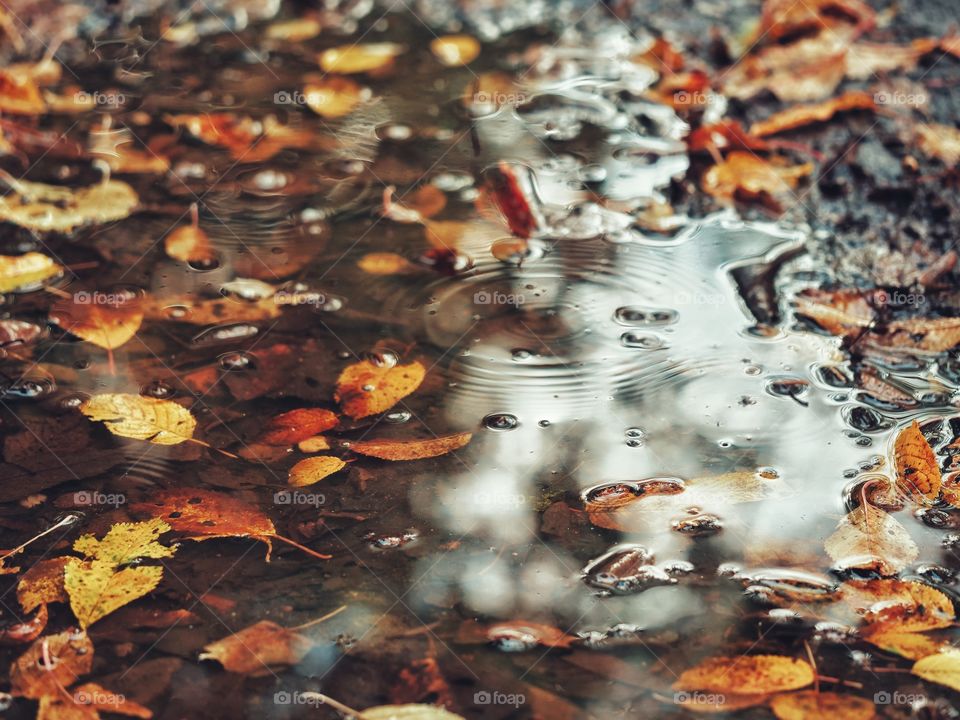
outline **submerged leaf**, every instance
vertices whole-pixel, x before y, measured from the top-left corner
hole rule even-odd
[[[269,621],[261,621],[234,634],[205,646],[199,656],[199,660],[216,660],[228,671],[252,676],[272,674],[272,667],[295,665],[313,648],[314,644],[310,639],[296,632]]]
[[[350,449],[361,454],[386,460],[400,461],[421,459],[440,456],[458,449],[469,443],[473,433],[463,432],[452,435],[432,439],[407,441],[397,440],[363,440],[350,443]]]
[[[481,49],[480,43],[474,37],[467,35],[445,35],[434,39],[430,44],[430,49],[434,56],[444,65],[448,67],[455,67],[469,64],[479,56]]]
[[[372,707],[362,711],[359,716],[358,720],[465,720],[462,716],[453,713],[439,706],[420,704],[406,704],[404,705],[389,705]]]
[[[331,456],[318,456],[302,460],[294,465],[290,470],[288,483],[293,486],[300,487],[309,486],[342,469],[346,464],[342,459]]]
[[[61,693],[63,688],[72,685],[79,676],[89,673],[93,663],[94,648],[85,631],[67,630],[57,634],[37,639],[24,654],[13,663],[10,670],[11,695],[37,699],[47,696],[55,696]],[[49,666],[44,659],[49,658]]]
[[[334,73],[351,74],[362,73],[380,69],[391,63],[396,56],[403,52],[403,47],[393,43],[369,43],[335,47],[323,51],[319,57],[319,65],[325,72]]]
[[[305,97],[306,105],[317,114],[324,118],[333,119],[346,116],[362,103],[372,97],[369,89],[363,88],[351,79],[337,76],[328,76],[306,85],[303,92]]]
[[[172,401],[122,393],[93,395],[79,407],[81,412],[93,421],[103,421],[110,432],[119,436],[143,440],[162,445],[176,445],[192,439],[196,421],[188,409]]]
[[[850,581],[843,586],[843,598],[861,613],[864,621],[868,626],[864,632],[870,634],[893,632],[918,632],[951,626],[955,619],[953,603],[945,594],[924,583],[894,579],[876,579],[867,581]]]
[[[101,348],[109,350],[118,348],[133,338],[143,322],[144,314],[136,297],[128,298],[122,293],[115,294],[79,291],[70,297],[59,300],[50,310],[50,320],[66,331]],[[116,301],[106,302],[96,301],[99,297],[110,298]]]
[[[417,361],[404,365],[376,364],[368,360],[363,360],[344,369],[338,378],[335,397],[345,413],[352,418],[357,419],[389,410],[400,400],[416,390],[423,380],[427,370]]]
[[[848,563],[866,563],[878,565],[882,572],[888,575],[897,573],[918,557],[919,549],[905,528],[889,514],[871,505],[867,504],[852,511],[842,519],[837,529],[825,542],[826,551],[834,561]]]
[[[339,421],[336,415],[329,410],[318,408],[300,408],[283,413],[271,419],[268,423],[263,433],[258,437],[257,442],[269,445],[280,446],[289,446],[336,427]]]

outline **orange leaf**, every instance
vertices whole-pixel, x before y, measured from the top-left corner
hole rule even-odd
[[[790,195],[800,179],[811,174],[814,166],[809,163],[793,167],[776,158],[768,161],[747,152],[735,151],[730,153],[724,161],[710,168],[703,177],[703,189],[712,196],[729,200],[736,198],[751,200],[768,198],[774,200],[779,196]]]
[[[426,371],[422,364],[417,361],[404,365],[375,364],[367,359],[349,366],[338,377],[335,398],[349,417],[357,419],[389,410],[400,400],[416,390],[423,381]]]
[[[814,123],[828,120],[838,113],[854,110],[873,110],[877,108],[872,94],[862,91],[850,91],[830,100],[814,104],[795,106],[774,114],[762,121],[753,124],[750,129],[750,134],[761,137],[786,131]]]
[[[217,660],[227,671],[254,676],[273,674],[271,668],[276,666],[295,665],[311,650],[314,644],[310,639],[270,621],[261,621],[234,634],[205,646],[199,656],[201,660]]]
[[[805,687],[814,681],[814,670],[807,662],[795,658],[772,655],[758,655],[752,656],[711,658],[684,672],[672,687],[682,690],[728,691],[738,694],[749,694],[779,692]]]
[[[890,632],[918,632],[951,626],[955,618],[953,603],[945,594],[934,588],[919,582],[894,579],[876,579],[867,581],[850,581],[843,586],[844,600],[858,610],[867,624],[866,634],[876,634]]]
[[[324,118],[333,119],[342,117],[347,115],[363,102],[371,97],[370,90],[362,87],[349,78],[331,75],[307,84],[304,88],[304,95],[306,99],[306,105],[314,112]]]
[[[897,487],[915,501],[923,503],[936,500],[940,492],[941,474],[934,452],[923,435],[916,420],[912,424],[899,432],[894,445],[894,455],[897,474]]]
[[[894,630],[872,633],[863,637],[866,641],[884,650],[909,659],[918,660],[939,653],[943,649],[952,647],[949,643],[936,640],[924,634],[913,632],[898,632]]]
[[[281,446],[289,446],[336,427],[338,420],[337,416],[329,410],[318,408],[300,408],[283,413],[271,419],[268,423],[262,435],[258,438],[258,442],[270,445]]]
[[[215,255],[209,236],[202,230],[194,225],[187,225],[176,228],[165,237],[165,251],[168,256],[174,259],[189,263],[198,263],[209,262]]]
[[[122,346],[134,336],[142,323],[144,315],[138,298],[134,296],[128,297],[126,293],[107,293],[78,291],[70,297],[58,301],[50,310],[50,319],[65,330],[103,349],[111,350]]]
[[[456,434],[432,439],[407,441],[397,440],[379,440],[359,441],[350,443],[350,449],[361,454],[386,460],[397,461],[422,459],[440,456],[461,448],[468,444],[472,437],[472,433],[463,432]]]
[[[63,556],[40,561],[35,564],[21,576],[17,586],[17,597],[24,611],[28,613],[39,606],[55,602],[67,602],[68,599],[64,585],[64,571],[67,564],[71,561],[70,557]]]
[[[779,695],[771,699],[770,708],[779,720],[817,720],[834,717],[850,720],[870,720],[875,717],[875,705],[867,699],[851,695],[841,695],[836,693],[812,691],[808,691]]]
[[[45,696],[58,695],[62,688],[70,686],[80,676],[90,672],[93,662],[94,648],[87,634],[82,631],[67,630],[58,634],[39,638],[12,664],[10,672],[11,691],[13,695],[37,699]],[[49,667],[44,661],[45,656],[50,659]]]

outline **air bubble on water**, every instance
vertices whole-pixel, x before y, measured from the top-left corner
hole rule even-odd
[[[630,326],[643,326],[666,325],[676,322],[679,316],[676,311],[668,309],[655,309],[632,306],[625,306],[617,309],[614,314],[614,318],[617,323]]]
[[[552,423],[548,420],[545,419],[538,421],[538,426],[542,428],[546,428],[550,426],[551,424]]]
[[[140,394],[146,396],[161,399],[169,398],[175,395],[176,391],[172,385],[162,380],[155,380],[140,387]]]
[[[762,371],[762,367],[755,365],[749,365],[744,368],[744,373],[748,375],[753,376],[759,375]]]
[[[486,428],[495,431],[507,431],[515,429],[519,424],[518,418],[514,415],[507,413],[495,413],[484,416],[483,423]]]
[[[511,356],[514,361],[524,361],[528,360],[534,356],[534,354],[532,351],[525,349],[519,348],[511,351]]]
[[[383,419],[387,422],[393,424],[400,424],[408,422],[411,419],[412,415],[409,411],[403,410],[394,410],[386,414]]]
[[[251,354],[241,351],[232,351],[218,356],[218,364],[223,370],[230,371],[243,371],[255,369],[255,361]]]
[[[630,332],[621,335],[620,342],[624,347],[649,350],[659,349],[664,346],[664,341],[660,338],[654,335],[645,334]]]

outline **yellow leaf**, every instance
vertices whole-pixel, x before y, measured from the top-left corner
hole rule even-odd
[[[126,218],[140,201],[136,192],[124,182],[113,180],[74,190],[64,187],[19,180],[12,184],[12,192],[0,198],[0,218],[28,229],[39,231],[68,232],[79,226],[92,223],[98,224]]]
[[[825,542],[825,550],[834,561],[860,563],[867,562],[879,565],[884,574],[891,575],[901,570],[918,557],[919,549],[904,527],[888,513],[868,504],[852,511],[841,520],[836,531]]]
[[[292,467],[289,474],[288,483],[293,486],[300,487],[309,486],[342,469],[347,464],[342,460],[332,456],[319,456],[305,459],[299,462]]]
[[[93,421],[103,421],[110,432],[123,437],[145,440],[162,445],[175,445],[192,439],[196,421],[189,410],[171,401],[130,394],[117,393],[111,394],[94,395],[81,405],[81,412]]]
[[[425,440],[404,441],[396,440],[381,440],[359,441],[350,444],[350,449],[361,454],[382,459],[395,461],[420,459],[440,456],[465,446],[472,439],[472,433],[464,432],[453,435]]]
[[[65,556],[39,561],[27,570],[20,579],[17,586],[17,597],[24,611],[28,613],[40,606],[55,602],[64,602],[68,600],[64,586],[64,570],[71,558]]]
[[[325,437],[321,435],[318,435],[299,442],[297,446],[301,453],[314,453],[330,449],[331,447],[329,440]]]
[[[367,359],[349,366],[338,377],[335,398],[349,417],[357,419],[389,410],[400,400],[418,388],[425,376],[426,370],[420,362],[416,361],[406,365],[375,364]]]
[[[738,694],[752,694],[776,692],[802,688],[814,681],[814,669],[805,661],[791,657],[771,655],[751,656],[710,658],[691,669],[685,670],[672,687],[682,690],[727,691]]]
[[[189,263],[198,263],[209,262],[215,255],[210,239],[206,232],[194,225],[185,225],[175,229],[167,235],[164,241],[165,252],[171,258]]]
[[[320,67],[326,72],[349,74],[361,73],[379,69],[390,63],[393,59],[403,51],[402,46],[391,43],[373,43],[367,44],[334,47],[322,52],[319,58]]]
[[[925,503],[935,500],[939,495],[941,483],[941,474],[934,452],[920,430],[919,425],[915,419],[911,425],[901,430],[896,439],[894,449],[898,488],[908,496],[916,501]]]
[[[948,643],[936,640],[926,635],[913,632],[884,632],[867,634],[864,639],[868,642],[884,650],[910,659],[917,660],[940,652],[944,649],[952,647]]]
[[[49,257],[37,252],[30,252],[17,256],[10,256],[0,255],[0,292],[10,292],[17,289],[37,286],[44,281],[60,275],[64,269]]]
[[[771,699],[770,708],[779,720],[819,720],[832,717],[842,718],[846,720],[869,720],[875,716],[875,705],[867,699],[851,695],[845,695],[829,692],[804,691],[779,695]]]
[[[371,97],[371,92],[347,77],[329,76],[308,84],[303,88],[307,106],[321,117],[333,119],[345,116],[352,112],[357,106]]]
[[[372,707],[362,711],[359,716],[359,720],[465,720],[462,716],[452,713],[441,707],[432,705],[420,704],[406,704],[402,705],[389,705]]]
[[[955,690],[960,690],[960,651],[953,649],[923,658],[916,662],[911,670],[913,674],[926,680],[950,687]]]
[[[480,43],[470,35],[446,35],[434,39],[430,44],[431,51],[442,64],[448,67],[467,65],[479,56],[481,48]]]
[[[83,535],[74,544],[73,549],[85,556],[84,560],[74,558],[65,566],[64,583],[72,610],[84,629],[108,614],[153,590],[160,582],[163,572],[162,566],[128,566],[145,558],[154,559],[172,557],[175,550],[156,542],[159,535],[170,530],[170,526],[159,518],[137,523],[119,523],[113,526],[101,541],[90,535]]]

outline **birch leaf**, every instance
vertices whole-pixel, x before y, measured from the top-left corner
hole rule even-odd
[[[94,395],[81,405],[81,412],[91,420],[104,422],[110,432],[119,436],[143,440],[162,445],[176,445],[192,439],[196,421],[189,410],[172,401],[122,393]]]

